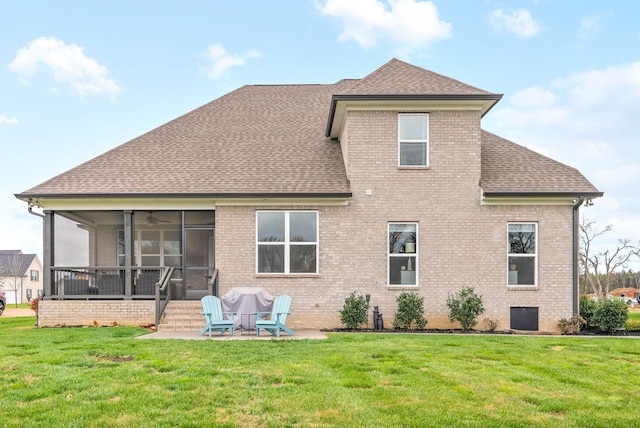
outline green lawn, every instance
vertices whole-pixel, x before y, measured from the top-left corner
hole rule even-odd
[[[223,426],[236,427],[326,426],[375,427],[473,426],[628,427],[640,424],[640,338],[542,337],[503,335],[431,335],[356,333],[334,333],[326,340],[221,341],[135,340],[145,329],[120,327],[96,328],[34,329],[35,318],[22,318],[0,318],[0,425],[5,427],[62,426],[126,427]]]

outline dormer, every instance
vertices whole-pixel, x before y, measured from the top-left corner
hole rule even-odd
[[[488,92],[436,73],[412,65],[396,59],[393,59],[364,78],[358,81],[346,92],[332,96],[329,116],[325,136],[339,140],[345,123],[346,111],[353,110],[400,111],[406,113],[422,113],[434,110],[477,110],[483,116],[501,99],[502,95]]]

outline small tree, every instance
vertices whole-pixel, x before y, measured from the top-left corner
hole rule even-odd
[[[458,321],[461,325],[463,330],[469,330],[477,324],[477,319],[484,311],[482,300],[482,297],[477,295],[472,287],[465,287],[459,292],[448,297],[446,303],[450,311],[449,315],[449,319],[452,323]]]
[[[37,297],[32,299],[31,300],[29,304],[30,304],[30,308],[34,311],[36,318],[36,326],[38,325],[39,315],[39,298]]]
[[[15,307],[17,308],[19,303],[21,303],[23,280],[23,273],[27,267],[24,263],[24,259],[22,257],[22,251],[17,250],[11,252],[7,259],[7,263],[4,270],[2,273],[4,277],[3,285],[6,291],[13,292],[14,296]]]
[[[369,304],[364,296],[358,295],[353,291],[346,299],[342,310],[340,311],[341,321],[348,329],[356,329],[368,321],[368,314]]]
[[[620,299],[607,299],[599,303],[593,317],[593,322],[597,324],[601,330],[612,332],[623,328],[628,318],[628,309],[626,303]]]
[[[394,328],[399,329],[415,330],[417,328],[424,329],[428,321],[424,317],[424,298],[415,293],[403,292],[396,298],[398,306],[393,323]]]

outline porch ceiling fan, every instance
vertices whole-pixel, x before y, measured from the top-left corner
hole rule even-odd
[[[146,218],[146,224],[149,226],[153,226],[158,224],[159,223],[171,223],[171,221],[158,218],[154,216],[153,215],[152,211],[149,211],[149,215]]]

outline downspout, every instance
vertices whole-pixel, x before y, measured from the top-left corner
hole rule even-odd
[[[50,267],[49,260],[46,256],[47,252],[45,248],[47,242],[49,242],[47,235],[48,228],[46,226],[47,223],[45,214],[41,214],[33,211],[34,204],[31,199],[28,202],[28,212],[32,215],[42,218],[43,222],[43,261],[42,259],[43,265],[43,291],[41,299],[43,299],[51,292],[50,279]]]
[[[33,215],[36,216],[40,217],[44,219],[45,217],[45,215],[43,214],[37,213],[33,211],[34,204],[30,200],[28,203],[28,212]]]
[[[573,207],[573,286],[572,290],[573,294],[573,314],[578,316],[579,312],[579,271],[578,267],[579,241],[579,208],[584,202],[584,197],[580,196],[577,202]]]

